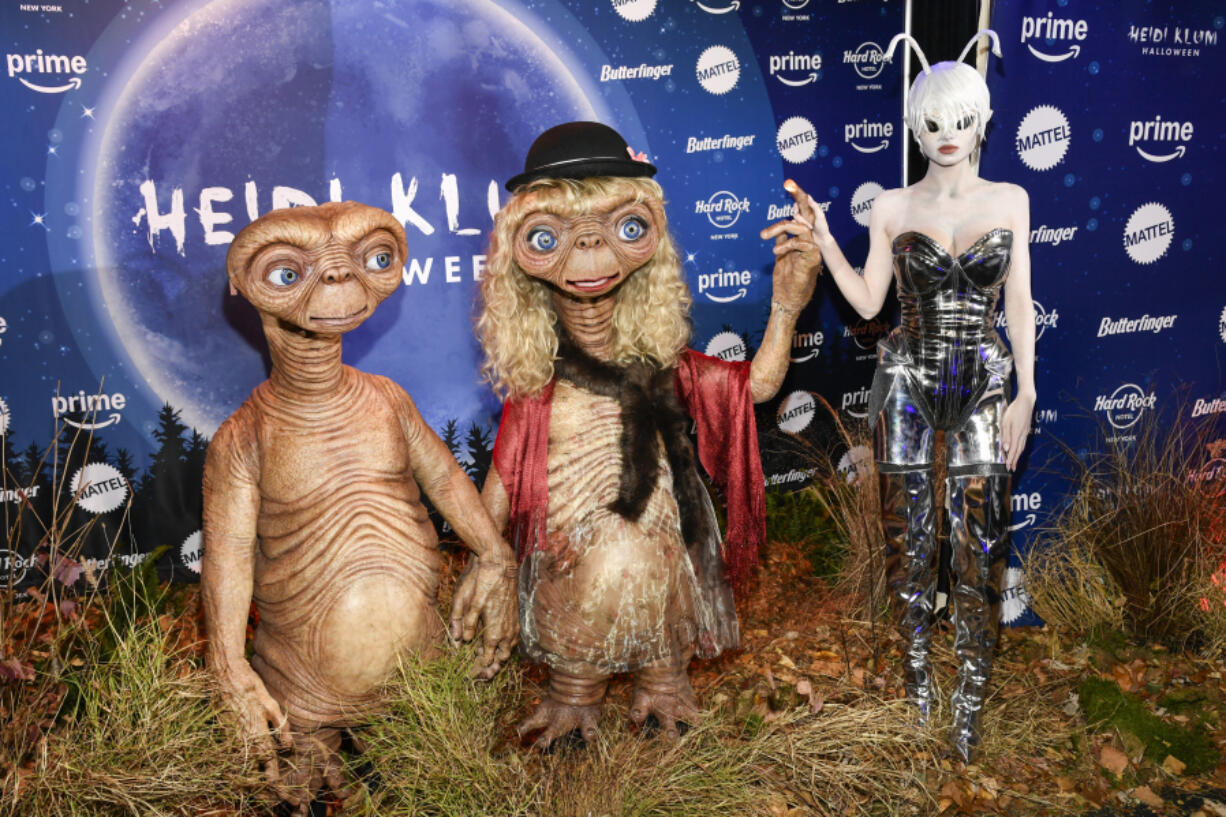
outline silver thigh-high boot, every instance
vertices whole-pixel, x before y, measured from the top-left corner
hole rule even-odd
[[[952,743],[965,762],[970,763],[979,739],[979,721],[998,637],[1000,606],[999,585],[1009,544],[1008,527],[1009,474],[960,474],[955,473],[948,479],[950,520],[952,605],[955,631],[954,649],[958,664],[958,683],[952,696],[953,722]]]
[[[885,569],[896,611],[900,631],[908,645],[904,659],[905,694],[919,707],[921,722],[927,722],[933,699],[932,672],[929,657],[937,577],[937,560],[938,548],[935,534],[934,497],[931,468],[900,470],[883,463],[879,464],[885,540]]]

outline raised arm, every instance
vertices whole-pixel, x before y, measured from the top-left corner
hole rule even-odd
[[[468,640],[474,637],[479,617],[484,620],[483,647],[476,666],[477,675],[490,678],[508,658],[518,636],[516,560],[470,479],[457,463],[444,443],[424,421],[409,396],[401,390],[400,418],[415,477],[423,491],[476,557],[470,564],[477,565],[457,591],[450,623],[451,636]],[[460,604],[462,594],[468,603]]]
[[[889,190],[878,195],[871,210],[869,229],[870,244],[862,275],[857,273],[842,251],[832,234],[822,211],[811,197],[807,197],[814,217],[812,235],[814,242],[821,252],[830,274],[843,296],[858,314],[867,319],[875,316],[881,311],[891,283],[892,265],[891,241],[886,225],[891,223],[902,203],[903,190]]]
[[[822,254],[814,243],[810,231],[813,219],[811,199],[790,179],[784,187],[795,199],[795,216],[790,220],[774,224],[762,231],[762,238],[775,240],[773,251],[776,258],[773,272],[771,309],[763,340],[750,366],[750,389],[753,401],[759,403],[770,399],[779,391],[788,366],[793,335],[800,311],[810,302],[822,264]]]
[[[257,546],[256,523],[260,502],[257,458],[240,418],[247,415],[235,415],[221,426],[209,445],[203,480],[203,552],[200,581],[207,639],[206,662],[217,683],[220,697],[236,716],[241,733],[253,745],[270,781],[276,784],[278,777],[274,738],[287,750],[292,744],[285,713],[272,697],[246,658],[246,631],[254,584],[254,566]]]
[[[1009,275],[1005,285],[1005,312],[1017,386],[1017,390],[1002,419],[1002,440],[1009,470],[1015,469],[1027,441],[1034,407],[1037,398],[1034,376],[1036,327],[1031,289],[1031,268],[1029,254],[1029,204],[1027,192],[1017,185],[1006,185],[1004,194],[1007,198],[1008,210],[1014,236]]]

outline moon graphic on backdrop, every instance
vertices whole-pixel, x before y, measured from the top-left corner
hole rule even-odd
[[[547,125],[570,120],[607,118],[603,100],[584,92],[584,82],[567,66],[577,62],[546,44],[531,26],[489,0],[392,0],[376,5],[310,0],[216,0],[188,16],[149,51],[122,91],[99,147],[94,189],[93,243],[99,278],[95,297],[111,315],[118,340],[160,401],[181,410],[183,422],[209,435],[265,376],[264,343],[250,306],[226,295],[224,260],[229,237],[248,223],[251,208],[261,214],[271,209],[275,186],[296,188],[322,203],[339,186],[343,196],[393,210],[396,173],[404,190],[418,182],[411,207],[422,219],[407,226],[411,256],[420,257],[482,253],[489,225],[489,186],[522,168],[523,150]],[[437,308],[440,299],[467,299],[470,289],[442,289],[440,262],[430,285],[395,295],[345,345],[379,360],[383,372],[404,383],[395,366],[421,369],[388,326],[452,319]],[[453,176],[467,233],[452,233],[440,199],[448,174]],[[157,204],[151,212],[140,186],[153,182]]]

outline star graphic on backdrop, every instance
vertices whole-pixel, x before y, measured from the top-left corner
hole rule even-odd
[[[696,262],[696,253],[687,251],[685,261],[684,263],[689,264]]]
[[[94,119],[95,108],[93,108],[82,105],[83,111],[80,117],[85,118]]]
[[[58,156],[58,146],[54,145],[49,145],[46,153],[50,156]]]
[[[35,213],[31,211],[32,220],[30,226],[41,226],[49,232],[49,227],[46,222],[46,213]]]

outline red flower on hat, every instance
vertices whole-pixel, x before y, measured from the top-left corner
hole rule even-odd
[[[645,163],[648,163],[648,159],[645,153],[641,152],[637,153],[631,147],[627,146],[626,150],[632,160]]]

